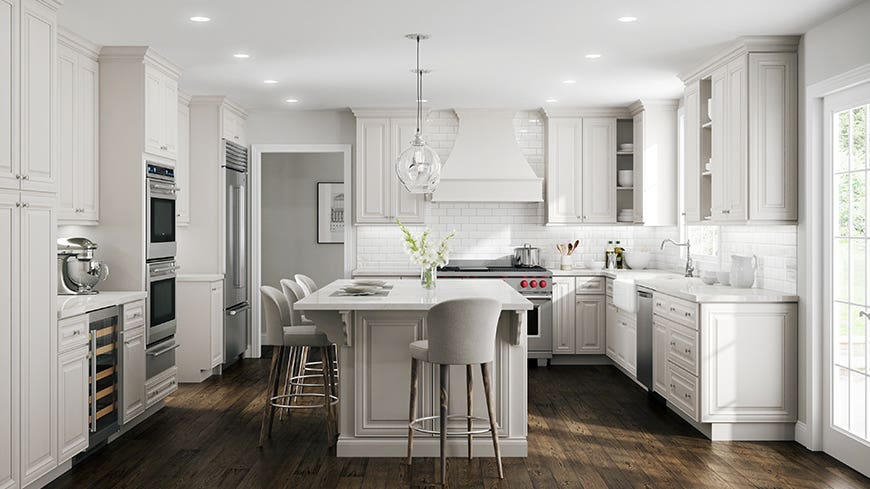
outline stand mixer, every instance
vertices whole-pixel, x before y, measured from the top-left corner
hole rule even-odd
[[[90,295],[99,293],[95,288],[97,284],[108,277],[109,269],[107,264],[94,259],[94,252],[97,248],[97,244],[85,238],[76,237],[72,238],[61,238],[57,239],[58,253],[57,261],[58,265],[58,295]]]

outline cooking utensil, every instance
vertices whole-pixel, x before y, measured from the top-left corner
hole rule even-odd
[[[569,252],[569,256],[570,255],[578,249],[579,245],[579,240],[575,240],[574,244],[573,245],[573,249]]]
[[[524,243],[522,247],[515,248],[514,252],[513,261],[515,266],[524,267],[535,267],[540,265],[540,249],[535,247],[528,243]]]

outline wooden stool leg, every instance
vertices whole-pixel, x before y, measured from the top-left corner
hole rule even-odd
[[[334,446],[334,422],[332,414],[332,409],[329,402],[332,391],[329,380],[329,369],[323,367],[322,372],[323,385],[324,399],[323,397],[325,419],[327,426],[328,447]],[[322,347],[320,349],[321,358],[323,359],[327,358],[326,352],[326,348]]]
[[[281,372],[284,361],[289,351],[289,348],[283,346],[279,348],[277,353],[278,357],[276,368],[275,376],[272,387],[271,395],[272,397],[277,396],[280,390],[281,380]],[[270,401],[270,411],[267,429],[267,436],[271,437],[276,408]]]
[[[295,359],[295,352],[298,347],[289,347],[289,353],[287,356],[287,366],[283,384],[283,388],[281,392],[282,395],[288,395],[290,392],[290,379],[293,374],[293,363]],[[287,409],[282,409],[279,413],[279,420],[283,421],[289,410]],[[289,401],[289,399],[285,399],[283,402]]]
[[[466,367],[467,393],[467,416],[469,416],[467,423],[467,431],[471,431],[473,427],[473,423],[471,417],[473,413],[473,376],[472,365],[468,364]],[[473,457],[472,448],[472,436],[469,432],[467,436],[468,454],[468,458],[470,461]]]
[[[417,390],[418,380],[418,360],[411,358],[411,365],[410,396],[408,421],[409,419],[407,456],[407,465],[412,465],[412,452],[414,431],[411,429],[410,424],[415,418],[416,412]]]
[[[309,354],[311,348],[307,347],[301,347],[300,350],[299,366],[298,371],[300,376],[306,375],[305,369]],[[295,388],[295,394],[299,395],[304,392],[304,387],[301,385],[297,385]],[[302,384],[306,383],[306,379],[300,378],[298,383]]]
[[[491,388],[491,384],[490,369],[492,362],[481,364],[481,370],[484,384],[485,394],[492,438],[495,455],[497,459],[499,479],[504,478],[499,445],[498,434],[495,419],[495,411],[493,395]]]
[[[271,367],[265,395],[265,405],[263,411],[259,441],[258,447],[262,447],[265,441],[267,431],[268,419],[271,413],[271,398],[275,383],[275,379],[277,374],[276,370],[279,360],[279,347],[273,347]]]
[[[335,355],[334,346],[331,346],[323,350],[323,351],[328,361],[329,368],[327,369],[331,394],[338,399],[339,397],[336,381],[336,374],[332,366],[335,359]],[[330,408],[332,412],[333,420],[337,422],[338,409],[338,405],[333,405],[330,397],[328,401],[330,404]],[[337,424],[334,428],[337,434]]]
[[[441,484],[446,485],[447,472],[446,457],[447,429],[447,421],[449,401],[448,392],[449,386],[448,382],[449,370],[449,365],[440,365],[440,446],[441,472]]]

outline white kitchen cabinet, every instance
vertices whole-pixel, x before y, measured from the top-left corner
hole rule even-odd
[[[701,422],[795,422],[797,414],[797,304],[703,304],[701,314],[700,350]]]
[[[582,198],[583,184],[583,119],[579,117],[549,117],[547,124],[547,165],[546,169],[547,183],[547,222],[553,224],[578,224],[583,222],[582,214],[583,202]]]
[[[605,350],[606,356],[616,363],[619,363],[617,351],[620,347],[618,345],[618,341],[620,337],[620,331],[617,325],[617,318],[618,310],[612,302],[608,301],[606,305],[605,324]]]
[[[175,169],[175,182],[177,190],[176,197],[176,224],[180,226],[190,225],[190,117],[189,98],[184,95],[180,95],[178,101],[178,151]]]
[[[7,428],[0,430],[0,488],[13,488],[19,486],[19,380],[20,372],[18,359],[19,351],[20,330],[19,312],[20,308],[19,267],[19,238],[20,220],[19,193],[0,190],[0,357],[7,360],[6,367],[0,369],[0,423]]]
[[[246,133],[246,116],[243,111],[238,110],[231,106],[225,106],[222,112],[222,130],[223,138],[227,140],[246,147],[248,144]]]
[[[15,177],[20,174],[20,167],[18,139],[19,125],[18,121],[19,107],[17,88],[19,73],[17,61],[19,55],[18,30],[19,25],[18,0],[0,0],[0,38],[5,40],[0,46],[0,188],[19,188],[19,180]],[[0,485],[4,479],[10,474],[0,474]]]
[[[58,361],[58,463],[62,463],[88,448],[89,443],[88,404],[88,380],[89,376],[88,345],[60,354]]]
[[[176,340],[180,346],[176,352],[177,377],[180,382],[200,382],[212,375],[214,369],[223,363],[223,321],[224,317],[223,298],[223,280],[218,276],[210,277],[186,276],[182,275],[177,278],[176,288],[178,297],[177,318],[179,326],[176,336]]]
[[[632,105],[632,112],[634,116],[633,133],[634,155],[634,182],[633,199],[635,223],[651,226],[673,226],[677,224],[677,101],[662,101],[650,102],[642,101]]]
[[[616,222],[617,213],[616,208],[616,118],[583,118],[583,141],[582,145],[583,159],[582,195],[583,209],[583,223],[612,223]]]
[[[587,296],[577,295],[575,305],[575,323],[576,327],[574,351],[578,354],[604,354],[606,345],[605,338],[605,296]]]
[[[393,224],[397,218],[408,224],[418,224],[423,222],[424,206],[424,196],[420,194],[411,194],[402,185],[395,173],[394,166],[396,159],[411,141],[416,130],[416,121],[410,118],[384,113],[377,117],[365,115],[359,112],[355,112],[357,116],[357,137],[355,171],[355,222],[359,224]]]
[[[178,139],[178,121],[177,117],[178,93],[177,76],[151,65],[145,67],[145,151],[149,153],[167,158],[174,161],[177,157]]]
[[[56,241],[57,218],[53,197],[20,193],[20,230],[12,236],[19,236],[20,277],[18,283],[20,306],[20,413],[21,473],[22,485],[28,484],[54,468],[58,462],[57,429],[57,382]]]
[[[684,147],[683,158],[683,176],[684,204],[683,212],[688,223],[699,223],[701,219],[701,169],[702,165],[701,158],[701,116],[700,83],[696,81],[686,86],[684,98],[685,119],[683,129],[683,143]]]
[[[48,192],[56,192],[59,170],[57,155],[57,126],[55,122],[57,98],[55,89],[56,39],[57,28],[56,11],[46,3],[35,0],[23,0],[21,6],[20,41],[20,78],[18,86],[20,93],[20,190]]]
[[[178,387],[178,383],[176,373],[176,368],[172,367],[152,378],[147,380],[145,386],[145,391],[146,409],[158,403],[176,391]]]
[[[667,370],[668,364],[668,331],[667,324],[655,316],[653,320],[653,387],[653,391],[666,398],[668,394]]]
[[[754,221],[797,221],[797,170],[797,53],[750,53],[749,61],[749,218]]]
[[[80,40],[70,38],[65,32],[59,36],[57,63],[58,86],[59,128],[58,134],[60,171],[58,190],[58,219],[61,224],[97,224],[99,219],[99,139],[99,68],[95,52],[86,50]]]
[[[554,277],[552,283],[553,307],[553,354],[575,354],[575,304],[574,277]]]
[[[636,376],[637,359],[636,350],[636,319],[633,315],[618,309],[611,304],[607,304],[605,343],[607,356],[626,371],[632,377]]]
[[[144,321],[141,326],[130,329],[125,329],[121,334],[121,353],[122,387],[120,398],[120,424],[126,424],[145,411],[146,354]]]
[[[685,79],[686,135],[684,146],[686,158],[686,213],[689,222],[711,221],[724,223],[745,222],[793,222],[797,220],[797,56],[798,37],[754,38],[738,42],[727,58],[712,60]],[[707,96],[711,97],[711,128],[701,130],[700,145],[696,144],[695,132],[702,120],[706,120]],[[694,175],[705,167],[707,155],[711,161],[710,176],[696,189]],[[699,215],[695,214],[695,201],[701,202]],[[707,144],[704,131],[711,133]],[[710,206],[704,205],[709,197]]]

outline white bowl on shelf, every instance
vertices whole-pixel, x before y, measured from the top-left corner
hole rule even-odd
[[[633,187],[633,170],[618,170],[617,182],[620,187]]]
[[[633,143],[621,143],[619,146],[619,150],[622,151],[626,152],[633,151],[634,147]]]

